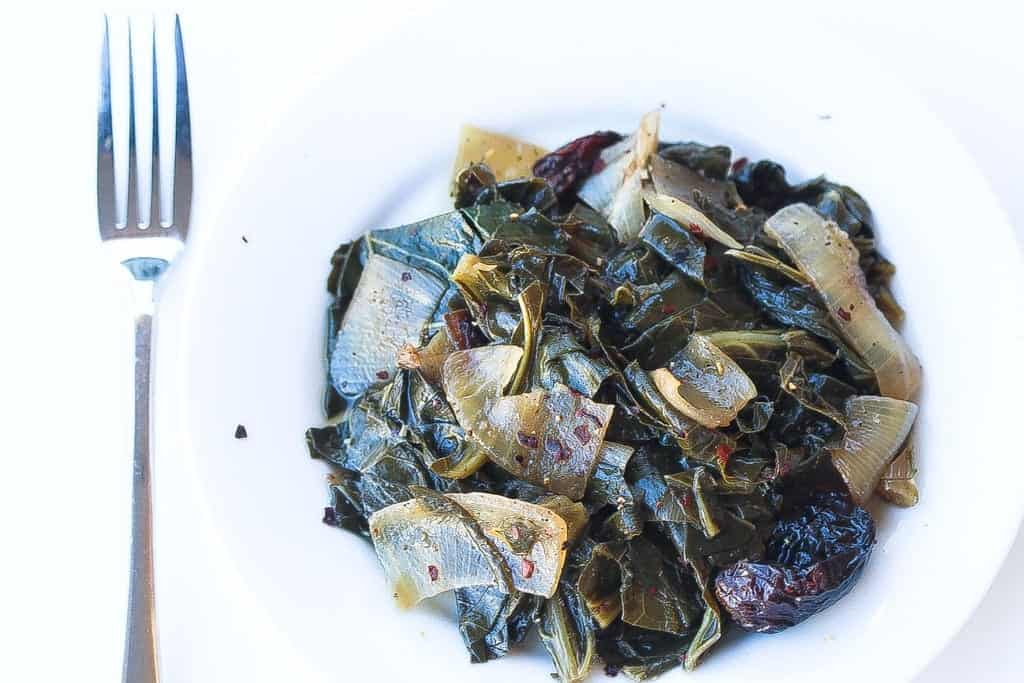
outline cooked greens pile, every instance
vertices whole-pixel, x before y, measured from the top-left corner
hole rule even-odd
[[[307,431],[310,453],[332,464],[324,522],[368,537],[377,551],[394,599],[402,606],[453,591],[462,635],[474,663],[502,657],[535,627],[562,681],[581,681],[599,657],[607,670],[642,680],[679,665],[691,670],[730,626],[771,633],[800,622],[844,596],[860,576],[874,542],[874,523],[864,506],[873,493],[902,506],[917,502],[910,434],[917,412],[918,362],[895,330],[904,314],[887,286],[895,268],[875,250],[872,212],[856,191],[821,177],[792,186],[776,162],[734,160],[728,147],[660,141],[656,111],[631,135],[595,132],[552,152],[483,130],[464,128],[453,186],[455,210],[409,225],[373,231],[335,251],[328,285],[332,298],[327,335],[329,425]]]

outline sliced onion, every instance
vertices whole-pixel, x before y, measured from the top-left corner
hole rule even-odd
[[[584,181],[577,194],[579,198],[593,209],[606,217],[613,202],[626,177],[625,170],[629,162],[630,146],[626,146],[621,149],[618,155],[607,159],[605,168],[599,172],[592,175]],[[617,148],[624,143],[632,143],[632,138],[628,138],[604,151]]]
[[[556,384],[551,392],[537,391],[497,399],[483,418],[473,429],[475,438],[488,450],[491,461],[519,478],[575,500],[582,498],[595,467],[614,408],[608,404],[600,404],[573,392],[564,385]]]
[[[514,587],[522,592],[550,597],[556,590],[565,559],[568,536],[568,523],[557,513],[561,508],[577,524],[579,511],[575,505],[561,497],[547,500],[547,504],[534,504],[500,495],[476,492],[470,494],[446,494],[465,509],[476,519],[484,533],[502,556],[510,569]]]
[[[846,483],[851,495],[859,505],[863,505],[870,497],[878,483],[882,474],[909,435],[919,408],[914,403],[888,397],[866,395],[849,398],[845,405],[846,433],[840,447],[833,449],[832,458],[834,465]]]
[[[811,281],[825,302],[832,318],[843,337],[875,373],[881,393],[885,396],[903,400],[911,399],[920,387],[921,367],[916,357],[878,308],[867,289],[864,275],[858,264],[859,254],[849,238],[833,221],[827,221],[807,204],[794,204],[781,209],[766,222],[765,232],[777,241],[798,267]]]
[[[338,332],[330,361],[331,382],[341,396],[357,396],[384,377],[395,374],[399,352],[406,344],[417,345],[446,289],[446,284],[428,272],[374,253],[369,255]]]
[[[490,407],[491,402],[498,398],[515,373],[523,352],[520,347],[512,345],[493,344],[487,346],[457,351],[449,354],[442,365],[441,378],[446,397],[452,408],[460,425],[465,429],[470,429]]]
[[[614,196],[611,204],[608,208],[606,216],[609,222],[615,229],[620,239],[624,241],[633,239],[640,233],[646,220],[644,204],[641,186],[640,172],[634,172],[627,176]]]
[[[442,384],[457,420],[470,439],[486,451],[490,460],[515,476],[575,500],[582,498],[597,462],[614,406],[596,403],[560,384],[555,384],[551,391],[537,391],[503,397],[503,390],[512,378],[522,356],[522,349],[512,345],[491,345],[449,354],[442,369]]]
[[[876,491],[883,499],[892,504],[902,507],[911,507],[917,504],[919,497],[919,492],[915,481],[916,469],[913,453],[912,435],[903,450],[893,460],[884,472],[878,485]]]
[[[654,191],[644,193],[644,198],[651,209],[667,216],[683,224],[696,234],[703,235],[720,243],[731,249],[742,250],[743,246],[734,238],[718,226],[696,207],[684,200]]]
[[[727,189],[733,187],[731,183],[707,178],[699,173],[681,164],[663,158],[659,156],[652,156],[649,163],[650,175],[655,191],[659,194],[663,194],[689,201],[693,199],[693,191],[697,190],[712,199],[720,202],[724,200]]]
[[[717,347],[705,335],[693,334],[682,351],[672,358],[671,368],[659,368],[649,374],[661,394],[674,408],[708,428],[726,427],[747,403],[757,395],[757,388],[735,361]]]
[[[457,350],[446,333],[442,331],[433,335],[426,345],[418,348],[410,344],[404,345],[399,351],[397,358],[397,366],[402,369],[418,369],[424,378],[431,384],[437,384],[440,380],[441,367],[449,354]]]
[[[554,494],[544,496],[534,501],[535,504],[550,510],[554,512],[565,521],[567,530],[567,540],[570,546],[579,538],[589,520],[589,514],[586,508],[582,503],[573,501],[566,496]]]
[[[536,161],[548,153],[545,149],[510,136],[478,128],[465,123],[460,130],[459,143],[453,168],[452,183],[461,171],[473,163],[485,163],[500,181],[533,176],[532,169]]]
[[[628,138],[604,150],[601,158],[607,167],[585,180],[578,193],[579,198],[606,217],[622,240],[629,240],[638,235],[646,220],[642,191],[642,176],[647,173],[648,163],[657,150],[660,119],[660,111],[656,110],[644,115],[636,132]]]
[[[550,597],[556,589],[565,559],[566,523],[558,514],[542,506],[487,493],[441,494],[430,492],[431,497],[418,497],[380,509],[369,518],[369,526],[375,549],[395,598],[402,607],[412,606],[425,598],[461,587],[493,585],[508,591],[507,580],[515,590]]]

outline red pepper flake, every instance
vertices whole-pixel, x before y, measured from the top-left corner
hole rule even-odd
[[[725,444],[719,444],[716,449],[715,456],[720,466],[723,470],[727,466],[729,458],[733,450]]]
[[[582,408],[578,408],[576,412],[576,417],[585,417],[589,419],[599,428],[604,427],[603,423],[600,418],[590,413]]]
[[[656,587],[652,585],[648,587],[647,592],[649,596],[653,596],[657,595],[657,591],[658,592]]]
[[[439,569],[434,565],[428,565],[427,569],[431,581],[433,582],[438,580],[439,576]]]
[[[673,315],[676,311],[676,307],[670,304],[666,304],[662,306],[662,312],[666,315]]]
[[[536,449],[540,443],[536,436],[527,434],[523,432],[517,432],[517,438],[520,444],[529,449]]]
[[[402,282],[407,282],[411,280],[412,276],[410,272],[406,271],[402,273],[401,278]]]
[[[522,558],[522,574],[524,579],[528,579],[532,577],[535,569],[535,563],[527,558]]]
[[[334,526],[339,526],[339,520],[336,511],[333,507],[325,507],[322,521],[325,525]]]
[[[381,380],[385,380],[389,379],[389,375],[388,371],[382,370],[381,370],[376,373],[377,378]]]
[[[582,424],[573,429],[574,433],[582,445],[586,445],[591,440],[591,434],[589,428],[586,424]]]
[[[688,492],[684,492],[682,496],[682,501],[684,506],[688,506],[692,504],[693,500],[692,495]]]
[[[688,225],[689,230],[696,236],[701,236],[704,234],[702,228],[694,222],[690,222]]]
[[[545,452],[551,455],[556,463],[565,461],[569,459],[569,453],[564,447],[561,441],[553,437],[548,437],[545,441],[545,445],[544,446]]]
[[[837,309],[838,316],[844,321],[848,323],[851,319],[851,316],[849,312],[842,308]]]
[[[748,158],[744,157],[740,157],[733,162],[731,166],[731,172],[733,175],[737,174],[746,166],[748,162]]]

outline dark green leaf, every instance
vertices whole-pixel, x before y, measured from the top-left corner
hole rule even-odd
[[[554,597],[546,601],[540,618],[539,635],[552,660],[559,678],[564,683],[577,683],[584,680],[589,672],[594,655],[596,640],[589,614],[577,589],[572,583],[563,581]]]
[[[703,242],[696,238],[689,229],[683,227],[676,221],[661,214],[653,213],[640,234],[640,238],[665,260],[679,271],[696,282],[703,283],[706,249]]]
[[[504,656],[510,648],[523,641],[531,629],[544,601],[542,597],[515,592],[508,594],[492,586],[474,586],[456,590],[455,595],[457,615],[460,633],[474,663],[481,663]]]
[[[728,146],[708,146],[694,142],[684,142],[665,146],[658,151],[659,155],[666,159],[683,165],[692,170],[699,172],[706,177],[718,180],[725,180],[729,170],[732,152]]]

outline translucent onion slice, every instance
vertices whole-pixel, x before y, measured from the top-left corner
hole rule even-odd
[[[702,425],[711,429],[727,426],[747,403],[757,395],[757,388],[735,361],[717,347],[705,335],[693,334],[684,349],[673,357],[669,368],[659,368],[649,374],[661,394],[673,407]]]
[[[585,180],[578,193],[579,198],[606,217],[623,241],[637,237],[644,224],[645,215],[642,191],[642,178],[647,172],[648,163],[657,152],[660,111],[656,110],[644,115],[636,132],[628,138],[604,150],[601,158],[607,167]]]
[[[723,202],[727,191],[734,188],[731,183],[707,178],[695,171],[681,164],[663,158],[659,156],[652,156],[650,160],[650,177],[656,192],[689,201],[693,199],[693,191],[697,190],[716,202]]]
[[[446,333],[442,331],[433,335],[425,346],[418,348],[410,344],[404,345],[399,351],[396,361],[397,366],[402,369],[418,369],[426,380],[432,384],[437,384],[440,380],[440,372],[444,361],[450,353],[457,350]]]
[[[742,250],[743,245],[717,225],[694,205],[685,199],[659,193],[655,191],[649,191],[644,193],[644,198],[651,209],[672,218],[686,226],[697,235],[705,236],[718,242],[731,249]]]
[[[418,345],[423,331],[429,323],[447,287],[445,283],[427,272],[374,253],[369,255],[340,327],[330,361],[330,373],[333,386],[343,396],[356,396],[384,378],[394,375],[400,350],[406,345]]]
[[[859,254],[849,238],[833,221],[827,221],[807,204],[794,204],[781,209],[766,222],[765,232],[777,241],[798,267],[811,281],[824,300],[837,327],[844,338],[876,374],[880,390],[884,396],[904,400],[912,398],[920,387],[921,367],[916,357],[878,308],[868,290],[863,273],[858,264]]]
[[[425,598],[464,586],[487,585],[501,586],[503,590],[511,590],[512,579],[502,558],[490,543],[469,511],[443,495],[432,492],[426,496],[421,496],[382,508],[369,517],[369,527],[372,540],[394,598],[401,607],[410,607]]]
[[[460,425],[469,431],[489,409],[491,403],[501,395],[504,388],[513,377],[523,352],[520,346],[493,344],[487,346],[457,351],[449,354],[442,365],[441,378],[446,397]],[[467,431],[469,437],[475,436]]]
[[[555,384],[551,392],[539,391],[502,397],[503,390],[515,373],[523,352],[519,347],[511,345],[491,345],[452,353],[447,358],[442,369],[442,384],[457,420],[467,436],[487,451],[490,460],[519,478],[575,500],[581,499],[595,467],[614,406],[596,403],[560,384]]]
[[[909,435],[919,408],[913,403],[893,398],[867,395],[854,397],[847,400],[845,407],[847,426],[845,436],[840,447],[833,449],[832,458],[834,465],[846,483],[851,495],[859,505],[863,505],[869,498],[879,482],[881,475]]]
[[[459,143],[453,168],[452,183],[461,171],[473,163],[484,163],[491,169],[497,179],[501,181],[524,177],[533,177],[532,168],[536,161],[547,154],[546,150],[513,137],[464,124],[460,130]]]
[[[566,496],[554,494],[545,496],[534,501],[535,504],[548,509],[554,512],[565,521],[567,529],[567,540],[571,546],[579,537],[589,520],[589,515],[586,508],[582,503],[573,501]]]
[[[634,172],[627,176],[616,193],[606,215],[608,221],[616,230],[620,238],[625,241],[635,238],[641,231],[646,219],[639,172]]]
[[[883,499],[892,504],[902,507],[911,507],[917,504],[919,497],[919,492],[915,481],[916,469],[914,460],[912,435],[903,450],[892,461],[883,474],[876,491]]]
[[[556,590],[564,562],[569,534],[568,522],[558,513],[562,510],[576,526],[579,522],[579,506],[561,497],[552,497],[535,504],[499,495],[475,492],[477,493],[446,494],[465,509],[476,519],[484,533],[501,555],[509,568],[515,589],[527,593],[551,597]]]
[[[565,559],[566,523],[558,514],[542,506],[487,493],[445,494],[425,492],[429,494],[386,507],[373,514],[369,520],[371,538],[395,598],[401,607],[409,607],[428,597],[458,588],[485,585],[550,597],[555,592]]]
[[[595,467],[614,408],[612,405],[596,403],[560,384],[556,384],[551,392],[539,391],[499,398],[473,429],[477,438],[489,451],[491,460],[515,476],[575,500],[582,498]]]

